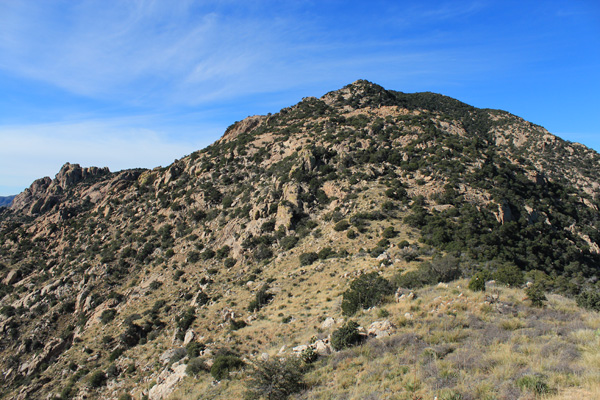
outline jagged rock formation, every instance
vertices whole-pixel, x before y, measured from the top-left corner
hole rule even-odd
[[[413,269],[436,254],[454,254],[468,274],[487,267],[493,271],[509,264],[547,281],[549,290],[571,295],[596,285],[600,260],[599,154],[581,145],[565,142],[541,128],[504,111],[477,109],[453,99],[432,93],[404,94],[362,80],[318,98],[309,98],[269,116],[254,116],[233,124],[215,144],[162,168],[111,173],[108,169],[66,164],[54,178],[41,178],[15,198],[10,208],[0,208],[0,332],[0,350],[4,381],[1,394],[10,398],[40,398],[66,390],[68,396],[114,398],[123,393],[163,398],[185,380],[182,345],[197,344],[196,353],[208,366],[225,347],[253,360],[273,343],[293,348],[290,343],[306,343],[322,329],[332,329],[340,319],[339,294],[351,279],[374,270],[391,277],[401,269]],[[379,337],[396,334],[397,325],[387,320],[368,327],[368,335]],[[324,336],[312,341],[319,354],[331,353]],[[159,361],[161,355],[173,349],[166,364]],[[403,320],[413,320],[413,311],[407,313]]]

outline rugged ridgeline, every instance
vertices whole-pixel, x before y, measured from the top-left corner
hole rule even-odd
[[[0,207],[6,207],[10,205],[15,196],[0,196]]]
[[[319,98],[308,98],[273,115],[250,117],[231,126],[217,143],[162,168],[116,172],[66,164],[54,179],[42,178],[16,197],[9,208],[0,208],[0,268],[4,278],[1,285],[0,348],[4,398],[108,398],[186,396],[238,399],[253,381],[251,364],[269,355],[293,358],[292,346],[301,345],[306,370],[302,395],[306,398],[365,398],[365,393],[379,393],[378,399],[397,392],[409,398],[515,398],[528,391],[556,391],[569,386],[585,390],[579,347],[596,339],[585,330],[597,329],[595,315],[576,307],[571,299],[579,294],[583,305],[595,306],[593,295],[580,295],[595,290],[600,265],[599,154],[582,145],[565,141],[534,125],[504,111],[476,108],[434,93],[404,94],[361,80]],[[392,335],[381,345],[373,339],[359,346],[374,352],[377,363],[364,365],[364,354],[347,350],[317,359],[333,350],[326,337],[339,325],[343,315],[357,318],[375,336]],[[531,344],[528,357],[495,357],[483,341],[477,351],[463,348],[491,335],[516,353],[515,335],[531,327],[541,330],[524,337],[574,337],[573,343],[563,338],[550,350]],[[548,309],[533,309],[520,290],[500,285],[491,296],[459,288],[473,275],[518,286],[528,280],[552,295]],[[352,300],[352,289],[372,285],[385,295],[400,287],[410,289],[399,303],[373,302],[383,308],[360,312],[369,304]],[[550,370],[527,360],[544,351],[574,353],[560,368]],[[218,385],[210,384],[219,371],[239,370],[242,359],[246,366]],[[492,366],[472,365],[471,352]],[[504,375],[494,375],[489,368],[504,366]],[[365,369],[378,379],[358,378]],[[373,278],[369,284],[354,279],[360,276]],[[588,372],[597,376],[598,364]]]

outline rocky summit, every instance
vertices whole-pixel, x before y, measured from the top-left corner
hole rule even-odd
[[[435,93],[401,93],[361,80],[318,98],[311,97],[271,115],[250,117],[230,126],[220,140],[163,168],[119,171],[66,163],[55,178],[40,178],[0,211],[0,345],[1,397],[8,399],[285,399],[461,399],[600,398],[600,246],[600,154],[580,144],[563,141],[543,128],[504,111],[477,108]]]

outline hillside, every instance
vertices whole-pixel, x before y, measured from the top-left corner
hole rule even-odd
[[[9,206],[15,196],[0,196],[0,207],[7,206]]]
[[[600,263],[599,154],[579,144],[567,142],[505,111],[478,109],[440,94],[393,92],[366,81],[358,81],[343,88],[265,116],[253,116],[230,126],[219,141],[164,168],[120,171],[66,164],[54,179],[42,177],[15,198],[10,208],[0,208],[0,332],[0,358],[4,379],[0,392],[3,398],[174,398],[241,398],[261,368],[302,371],[302,384],[291,389],[298,398],[515,399],[541,394],[587,398],[600,392],[598,267]],[[334,351],[339,328],[350,331],[349,348]],[[301,351],[302,366],[275,365],[261,360],[296,360]],[[472,282],[488,282],[484,292]],[[349,319],[364,327],[356,331]],[[217,373],[232,370],[229,377]]]

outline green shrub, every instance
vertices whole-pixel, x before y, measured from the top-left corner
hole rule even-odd
[[[271,300],[273,296],[272,294],[268,293],[269,287],[267,284],[264,284],[258,291],[255,296],[255,299],[251,301],[247,309],[252,312],[259,310]]]
[[[106,374],[102,371],[98,370],[96,371],[90,375],[89,379],[89,383],[92,388],[98,388],[104,385],[107,379]]]
[[[488,279],[489,279],[490,275],[485,271],[480,271],[473,275],[473,276],[469,282],[468,287],[470,290],[475,291],[485,291],[485,284]]]
[[[341,304],[343,315],[352,315],[362,308],[368,308],[379,304],[384,297],[393,293],[394,289],[389,281],[379,276],[376,272],[366,274],[362,275],[351,282],[350,288],[343,293],[342,306]]]
[[[302,266],[306,266],[310,265],[320,258],[319,257],[317,253],[313,252],[307,252],[309,253],[304,253],[299,256],[300,263]]]
[[[596,291],[587,291],[583,292],[576,297],[577,304],[581,307],[595,311],[600,312],[600,293]]]
[[[216,255],[216,256],[218,259],[222,259],[226,258],[229,254],[231,250],[230,246],[226,245],[217,250]]]
[[[215,257],[216,254],[214,250],[210,249],[206,249],[205,251],[200,254],[200,258],[205,261]]]
[[[208,369],[208,368],[204,361],[204,360],[198,357],[194,357],[189,360],[186,367],[186,374],[189,376],[197,376],[200,372],[209,370]]]
[[[179,314],[176,318],[176,324],[179,329],[178,337],[181,341],[183,339],[186,332],[192,324],[196,318],[195,311],[194,307],[188,307],[183,313]]]
[[[216,357],[212,366],[210,372],[214,379],[218,381],[228,378],[231,371],[238,370],[244,366],[244,362],[237,356],[229,354],[224,355],[220,355]]]
[[[359,325],[354,321],[349,321],[338,329],[331,333],[331,343],[332,347],[336,350],[341,350],[347,347],[350,347],[359,343],[362,339],[361,335],[359,334],[358,329]]]
[[[343,231],[347,230],[350,226],[349,222],[345,220],[341,220],[334,226],[334,230],[337,231]]]
[[[460,278],[462,273],[458,259],[451,255],[447,255],[441,258],[435,259],[430,262],[424,263],[421,266],[422,272],[424,276],[429,277],[428,281],[432,284],[440,282],[449,282]]]
[[[522,271],[515,265],[511,264],[504,264],[498,268],[493,277],[497,282],[504,284],[508,286],[519,286],[523,284],[524,280],[524,275]]]
[[[396,237],[398,233],[394,228],[395,227],[390,226],[390,227],[385,228],[382,234],[382,237],[386,239],[390,239]]]
[[[112,309],[107,309],[103,311],[100,317],[101,322],[102,324],[106,324],[112,321],[114,318],[116,314],[116,310]]]
[[[530,286],[525,289],[525,293],[531,302],[533,307],[542,307],[547,299],[545,295],[543,283],[542,285],[540,282],[535,282]]]
[[[352,229],[350,229],[349,231],[348,229],[346,236],[350,239],[354,239],[359,236],[358,235],[357,232]]]
[[[291,394],[299,392],[303,386],[303,371],[297,358],[291,358],[285,359],[273,358],[275,359],[264,361],[258,361],[250,374],[245,395],[245,398],[251,400],[265,399],[274,400],[283,400],[288,398]]]
[[[287,237],[283,237],[280,241],[280,246],[285,250],[289,250],[296,246],[297,243],[299,239],[295,236],[285,236]]]
[[[236,265],[237,261],[236,259],[232,258],[229,257],[224,260],[224,266],[227,268],[231,268]]]
[[[205,349],[205,345],[202,343],[194,341],[192,341],[186,345],[186,349],[188,357],[191,359],[199,356],[201,352]]]

